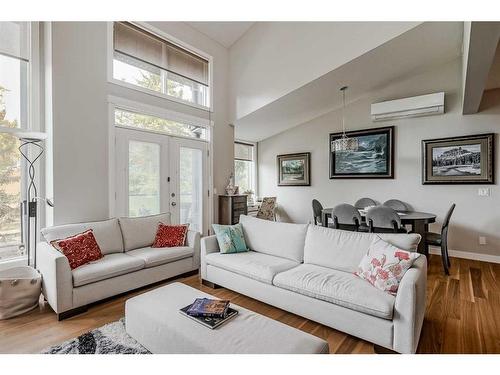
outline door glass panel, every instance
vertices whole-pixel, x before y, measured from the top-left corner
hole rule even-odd
[[[185,147],[180,147],[179,183],[180,187],[180,195],[179,199],[180,205],[180,223],[189,223],[191,230],[202,232],[203,204],[202,194],[203,184],[203,155],[201,150]]]
[[[160,144],[136,141],[129,141],[129,148],[128,173],[128,215],[134,217],[156,214],[160,213]]]

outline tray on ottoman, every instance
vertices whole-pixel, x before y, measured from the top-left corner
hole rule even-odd
[[[233,304],[230,305],[239,312],[237,316],[217,329],[211,330],[179,313],[179,309],[191,303],[197,298],[215,298],[203,292],[180,283],[173,283],[127,300],[125,308],[126,332],[153,353],[208,353],[231,354],[276,354],[280,353],[301,354],[328,353],[328,343],[319,338]]]

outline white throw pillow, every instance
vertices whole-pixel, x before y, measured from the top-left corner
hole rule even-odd
[[[358,270],[355,275],[367,281],[377,288],[388,293],[395,295],[398,290],[400,282],[404,275],[414,262],[421,254],[402,250],[388,243],[378,237],[373,240],[370,246],[367,255],[364,256],[359,265]]]

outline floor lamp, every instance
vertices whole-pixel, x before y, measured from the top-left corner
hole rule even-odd
[[[26,197],[27,204],[26,239],[28,262],[28,266],[31,265],[31,240],[33,237],[33,268],[36,268],[36,255],[37,235],[38,213],[38,200],[45,200],[49,206],[53,207],[53,204],[51,200],[39,197],[35,179],[35,163],[42,155],[44,151],[43,142],[47,136],[45,133],[35,132],[20,132],[13,135],[20,139],[21,144],[18,149],[23,157],[28,163],[28,178],[29,178]],[[30,148],[34,151],[33,155],[30,155]],[[32,228],[34,227],[33,236],[32,235]]]

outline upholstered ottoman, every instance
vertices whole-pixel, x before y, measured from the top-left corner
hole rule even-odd
[[[213,330],[205,327],[180,313],[179,309],[193,302],[195,298],[214,297],[180,283],[173,283],[130,299],[126,301],[125,314],[127,333],[153,353],[236,353],[240,354],[249,353],[261,354],[266,353],[284,353],[299,354],[328,353],[329,349],[326,341],[233,304],[230,305],[239,311],[238,316],[221,326]]]

